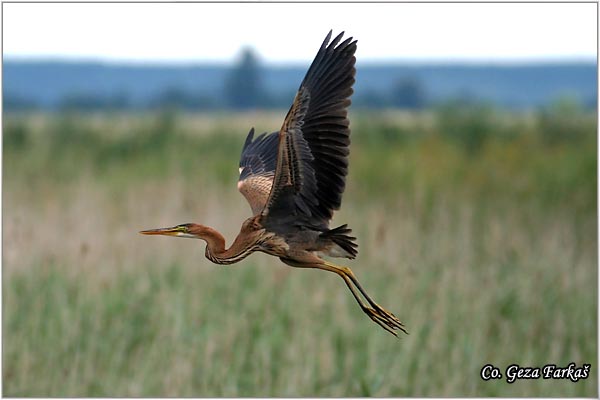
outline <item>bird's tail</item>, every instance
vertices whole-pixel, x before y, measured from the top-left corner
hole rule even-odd
[[[353,231],[345,224],[338,227],[321,233],[320,238],[324,240],[332,243],[332,246],[326,254],[333,257],[343,257],[351,259],[354,259],[358,253],[358,245],[355,237],[348,235]]]

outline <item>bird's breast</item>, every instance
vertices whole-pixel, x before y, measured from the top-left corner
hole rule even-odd
[[[289,251],[290,247],[284,238],[281,237],[276,234],[271,233],[266,236],[265,240],[260,243],[260,251],[264,252],[271,255],[279,257],[283,257],[287,255]]]

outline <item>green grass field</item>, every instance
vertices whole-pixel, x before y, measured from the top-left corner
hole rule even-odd
[[[138,230],[195,221],[220,229],[230,242],[251,210],[236,189],[238,155],[251,125],[261,131],[278,129],[284,112],[235,115],[183,115],[170,112],[134,115],[7,115],[4,121],[3,259],[3,396],[117,396],[294,396],[313,397],[410,396],[597,397],[597,168],[596,116],[562,104],[539,113],[513,114],[483,107],[468,108],[448,107],[416,114],[351,112],[353,135],[348,183],[342,207],[332,225],[348,223],[358,238],[360,254],[356,260],[335,260],[351,267],[371,296],[402,319],[411,335],[394,338],[363,315],[339,276],[322,271],[292,269],[261,253],[232,266],[215,266],[205,259],[203,242],[141,236]],[[538,368],[550,362],[565,367],[569,362],[593,364],[590,378],[575,383],[565,380],[482,381],[479,370],[487,363],[504,370],[511,363]]]

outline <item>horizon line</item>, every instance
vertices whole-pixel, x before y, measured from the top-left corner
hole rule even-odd
[[[593,64],[597,66],[598,62],[597,57],[585,56],[548,56],[526,58],[520,57],[499,59],[491,58],[470,58],[466,59],[460,58],[393,58],[383,59],[357,60],[356,64],[367,67],[378,66],[414,66],[433,65],[446,66],[450,65],[457,66],[511,66]],[[147,59],[106,58],[89,56],[83,57],[64,55],[2,55],[2,62],[43,63],[88,64],[97,64],[109,66],[148,67],[191,67],[204,66],[227,67],[237,65],[236,61],[216,60],[169,60]],[[304,67],[311,62],[305,62],[296,60],[284,61],[270,61],[260,60],[258,64],[262,67],[277,68],[287,68]]]

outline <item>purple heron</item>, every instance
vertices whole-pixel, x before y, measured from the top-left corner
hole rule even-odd
[[[335,210],[340,208],[348,167],[350,132],[347,114],[355,80],[355,53],[357,46],[351,37],[342,41],[343,32],[330,42],[331,30],[325,39],[298,90],[292,105],[279,131],[254,137],[254,129],[250,129],[241,154],[238,188],[250,204],[253,215],[242,224],[241,230],[230,247],[226,249],[224,237],[214,229],[200,224],[188,223],[167,228],[146,230],[141,234],[203,239],[206,243],[205,257],[214,263],[223,265],[239,262],[254,252],[260,251],[280,258],[285,264],[300,268],[315,268],[335,273],[343,279],[361,308],[372,320],[397,337],[397,330],[406,331],[398,318],[372,300],[363,288],[350,268],[335,265],[321,258],[325,256],[355,259],[357,252],[356,238],[349,235],[352,231],[345,225],[329,230],[329,224]]]

